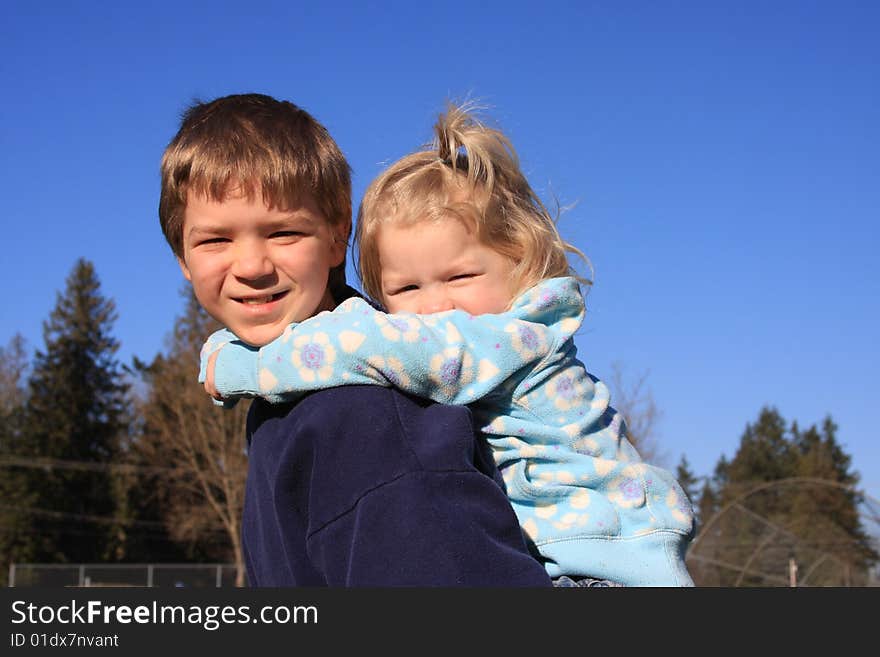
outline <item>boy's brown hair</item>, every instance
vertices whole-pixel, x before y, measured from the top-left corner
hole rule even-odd
[[[351,169],[341,151],[326,129],[308,113],[292,103],[260,94],[241,94],[222,97],[209,102],[197,102],[184,112],[179,130],[165,150],[161,164],[160,224],[166,239],[177,257],[183,258],[183,225],[188,193],[199,194],[210,200],[222,202],[232,188],[252,199],[260,193],[269,205],[283,210],[296,206],[304,194],[310,194],[329,223],[335,227],[347,226],[346,239],[350,230],[351,214]],[[345,283],[345,260],[329,274],[331,293]]]

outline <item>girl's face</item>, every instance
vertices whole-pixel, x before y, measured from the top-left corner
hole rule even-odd
[[[507,310],[513,298],[513,262],[480,242],[474,232],[454,217],[437,221],[423,221],[408,225],[387,224],[381,227],[377,241],[381,274],[382,301],[390,313],[406,312],[428,314],[454,309],[458,309],[474,315],[502,313]]]

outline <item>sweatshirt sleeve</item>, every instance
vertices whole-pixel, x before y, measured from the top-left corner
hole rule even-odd
[[[382,313],[357,297],[347,300],[334,311],[322,313],[302,323],[290,325],[278,339],[258,350],[238,341],[224,342],[225,334],[213,341],[221,346],[215,368],[215,387],[226,398],[257,396],[272,402],[293,401],[307,392],[342,385],[368,384],[396,387],[406,392],[444,403],[467,404],[480,399],[525,367],[533,367],[557,350],[559,344],[580,324],[584,305],[578,289],[560,295],[559,282],[572,279],[550,279],[554,286],[537,286],[518,298],[507,313],[475,317],[458,310],[430,315]],[[203,362],[212,351],[203,351]]]

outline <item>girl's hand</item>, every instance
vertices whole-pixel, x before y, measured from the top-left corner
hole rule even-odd
[[[219,351],[227,344],[231,341],[236,339],[234,335],[229,331],[225,329],[221,329],[212,334],[204,344],[200,351],[200,367],[198,381],[203,383],[205,391],[218,403],[223,402],[224,399],[217,390],[214,384],[215,377],[214,376],[216,362]]]
[[[206,374],[204,384],[205,391],[213,398],[218,401],[223,401],[222,395],[218,392],[214,385],[214,372],[216,362],[220,349],[218,349],[209,355],[206,367]]]

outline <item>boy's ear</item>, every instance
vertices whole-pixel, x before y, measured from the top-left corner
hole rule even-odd
[[[191,282],[192,280],[190,271],[185,262],[182,258],[178,257],[177,260],[181,270],[186,280]]]
[[[333,258],[332,267],[340,266],[345,259],[348,243],[348,239],[351,231],[351,221],[345,221],[333,227],[332,232],[333,237],[332,254]]]

